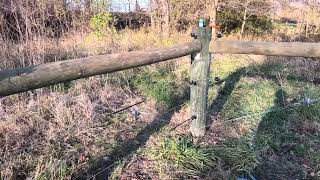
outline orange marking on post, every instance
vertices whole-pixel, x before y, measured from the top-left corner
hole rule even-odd
[[[223,27],[220,25],[210,24],[209,26],[210,28],[221,29]]]

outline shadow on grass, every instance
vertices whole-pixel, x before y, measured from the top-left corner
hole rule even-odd
[[[120,147],[115,148],[111,153],[101,157],[95,164],[90,167],[86,171],[74,176],[73,180],[74,179],[82,180],[83,179],[91,179],[104,180],[109,178],[109,177],[117,166],[116,164],[134,153],[136,153],[139,148],[144,146],[151,136],[157,133],[161,132],[161,129],[168,125],[174,113],[180,111],[183,105],[187,100],[189,90],[186,90],[178,99],[179,99],[173,108],[167,108],[170,110],[164,113],[160,113],[155,117],[151,123],[147,125],[133,138],[121,143]],[[108,157],[107,159],[104,157]]]
[[[309,132],[316,132],[312,126],[312,122],[304,122],[309,120],[299,115],[299,109],[289,109],[274,111],[276,109],[281,109],[292,102],[285,102],[288,100],[287,95],[280,82],[278,75],[287,75],[283,79],[293,82],[292,86],[297,82],[301,82],[310,83],[315,85],[319,84],[317,76],[310,77],[302,72],[302,74],[297,73],[292,69],[285,67],[281,64],[265,62],[264,64],[252,67],[242,68],[233,73],[224,80],[225,85],[211,105],[210,114],[216,118],[223,110],[225,105],[242,77],[267,79],[276,83],[279,87],[275,94],[275,99],[274,106],[270,108],[270,112],[264,115],[258,125],[257,129],[254,130],[253,139],[246,137],[241,137],[233,140],[241,144],[245,144],[246,150],[242,152],[249,152],[248,156],[251,155],[256,156],[257,166],[251,165],[246,161],[246,154],[241,155],[242,151],[237,154],[234,150],[242,146],[236,147],[235,143],[229,147],[224,147],[232,149],[229,153],[226,149],[222,149],[222,154],[226,156],[220,158],[230,166],[234,166],[234,161],[246,166],[255,167],[255,169],[244,172],[240,170],[231,174],[237,175],[241,174],[245,177],[252,174],[258,179],[318,179],[309,175],[317,171],[315,165],[311,165],[314,158],[309,154],[320,151],[317,144],[318,140],[311,140],[320,137]],[[245,162],[249,164],[242,164]],[[285,74],[283,71],[287,71]]]
[[[211,104],[208,111],[208,114],[213,117],[217,117],[221,111],[222,111],[224,106],[228,100],[236,86],[236,85],[240,80],[242,76],[243,76],[245,72],[245,68],[242,68],[234,72],[225,79],[223,80],[219,80],[219,78],[215,78],[217,79],[215,83],[220,84],[224,83],[225,84],[222,90],[219,91],[217,96]],[[208,120],[207,127],[212,127],[210,126],[214,123],[214,119],[211,118]]]
[[[154,134],[160,132],[162,128],[169,124],[172,116],[175,113],[173,112],[162,115],[159,115],[154,118],[153,122],[149,124],[141,131],[137,135],[134,139],[131,139],[122,143],[122,146],[118,147],[105,157],[110,157],[106,160],[102,158],[93,166],[88,169],[87,172],[80,174],[80,177],[76,179],[95,179],[102,180],[107,179],[111,174],[116,166],[114,164],[131,154],[136,152],[139,148],[144,146],[150,137]]]
[[[279,76],[278,78],[279,73],[283,73],[284,70],[289,71],[294,71],[294,69],[298,69],[301,62],[301,60],[290,59],[292,66],[291,64],[284,66],[282,62],[277,62],[276,58],[267,57],[266,62],[260,65],[255,65],[244,68],[241,68],[229,75],[226,79],[222,80],[216,77],[216,84],[220,84],[224,83],[224,87],[219,91],[217,96],[211,104],[208,111],[209,115],[215,118],[210,118],[207,125],[209,127],[211,126],[214,120],[219,114],[223,109],[224,106],[228,100],[235,88],[237,84],[243,76],[253,78],[258,77],[274,81],[279,85]],[[306,72],[302,72],[298,73],[290,73],[284,77],[287,80],[292,81],[303,82],[307,82],[315,84],[320,84],[320,77],[315,76],[311,77],[307,77]],[[318,65],[318,62],[314,62],[311,61],[308,66]],[[315,65],[309,65],[313,63]],[[313,66],[313,70],[315,70]]]
[[[254,145],[257,149],[256,153],[264,152],[259,160],[260,164],[254,171],[255,175],[261,179],[269,178],[276,174],[280,174],[279,177],[300,177],[300,171],[296,169],[297,165],[293,160],[290,166],[284,166],[283,163],[287,163],[290,161],[288,154],[289,151],[285,149],[291,144],[286,144],[286,142],[290,142],[291,134],[286,134],[285,124],[288,122],[288,112],[283,111],[275,113],[275,112],[266,114],[263,118],[260,124],[254,141]],[[103,157],[108,157],[108,160],[102,157],[96,164],[92,166],[85,172],[81,173],[78,179],[107,179],[113,171],[115,167],[111,165],[136,152],[139,148],[144,146],[150,137],[154,134],[160,132],[162,128],[169,124],[174,112],[171,112],[166,114],[158,115],[153,119],[152,123],[148,124],[144,129],[137,134],[135,138],[123,142],[121,146],[115,149],[109,154]],[[209,113],[213,116],[218,116],[224,107],[242,76],[269,78],[273,80],[277,80],[266,72],[260,73],[253,71],[248,75],[248,68],[241,68],[227,77],[226,79],[222,80],[224,82],[224,86],[210,106]],[[275,94],[276,98],[275,107],[283,106],[286,93],[281,89]],[[263,152],[265,147],[269,147],[273,150]],[[275,156],[267,153],[273,153],[280,159],[271,159]],[[263,67],[263,65],[257,67],[258,69]],[[273,66],[268,66],[267,70]],[[283,154],[287,155],[280,158]],[[212,121],[208,123],[214,123]]]
[[[304,146],[301,146],[299,138],[295,132],[288,128],[288,124],[293,120],[288,117],[295,110],[280,110],[282,111],[271,112],[265,115],[260,122],[255,136],[254,143],[256,148],[255,151],[259,153],[259,164],[256,168],[254,172],[257,179],[304,179],[306,178],[306,174],[303,167],[303,160],[306,152],[305,152]],[[276,97],[273,109],[285,106],[286,93],[282,89],[277,91],[275,95]],[[295,123],[294,129],[298,128]]]

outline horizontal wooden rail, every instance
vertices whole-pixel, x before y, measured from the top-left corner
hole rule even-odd
[[[234,41],[217,41],[211,43],[210,47],[210,51],[215,54],[250,54],[257,55],[280,56],[303,57],[320,57],[320,43],[297,43],[275,42],[254,42],[246,41],[248,42]]]
[[[109,73],[139,67],[189,55],[193,53],[201,51],[201,44],[198,40],[193,42],[179,45],[169,48],[160,49],[125,53],[106,55],[62,61],[44,64],[36,66],[5,70],[0,72],[0,96],[6,96],[23,92],[60,83],[96,75]]]

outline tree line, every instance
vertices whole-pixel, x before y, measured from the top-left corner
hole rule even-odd
[[[221,30],[227,33],[236,31],[241,35],[248,33],[258,34],[265,33],[271,30],[273,21],[277,19],[281,20],[280,14],[286,11],[288,12],[287,17],[295,19],[300,29],[306,33],[305,34],[318,32],[320,28],[320,3],[318,0],[196,0],[192,1],[184,0],[150,0],[151,15],[153,22],[153,27],[158,30],[163,32],[163,34],[169,34],[172,29],[187,27],[191,24],[196,24],[196,21],[200,18],[206,18],[213,26],[220,25],[224,28]]]
[[[1,39],[5,40],[9,39],[12,40],[27,41],[31,39],[43,36],[54,37],[54,38],[59,37],[65,32],[69,31],[71,28],[84,30],[92,16],[92,12],[106,11],[104,7],[108,6],[108,1],[100,0],[102,1],[84,0],[80,1],[72,0],[4,0],[0,2],[0,25]]]
[[[319,31],[320,27],[320,21],[318,17],[320,16],[320,4],[318,0],[192,0],[149,0],[149,8],[146,12],[139,8],[138,0],[135,0],[135,8],[132,9],[137,11],[136,15],[143,14],[143,18],[139,21],[137,26],[151,26],[152,29],[159,32],[164,36],[168,36],[175,31],[183,31],[195,25],[199,18],[205,18],[212,26],[221,25],[224,33],[238,32],[241,36],[247,33],[256,34],[267,33],[271,31],[272,27],[272,21],[276,19],[279,11],[292,18],[293,11],[300,29],[307,35]],[[0,38],[3,40],[12,40],[27,41],[36,37],[46,36],[48,37],[59,38],[66,32],[73,30],[89,31],[89,24],[91,19],[100,13],[108,13],[112,1],[106,0],[7,0],[0,1]],[[125,27],[131,23],[132,15],[128,15],[123,18],[119,18],[122,22],[118,26]],[[115,13],[116,17],[127,13]],[[109,27],[110,22],[106,22]],[[218,30],[214,29],[214,33]],[[128,0],[129,4],[132,1]]]

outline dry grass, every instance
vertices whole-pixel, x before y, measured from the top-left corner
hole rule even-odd
[[[255,177],[259,179],[319,179],[319,157],[320,151],[319,144],[319,103],[281,110],[281,107],[300,101],[305,98],[318,99],[320,90],[317,84],[312,80],[320,75],[308,72],[307,68],[301,68],[301,66],[310,67],[309,71],[313,71],[312,67],[316,67],[318,62],[310,59],[296,58],[285,58],[253,56],[217,56],[213,64],[211,80],[214,82],[215,77],[219,77],[223,83],[213,84],[210,89],[210,101],[213,105],[210,110],[214,110],[212,118],[214,121],[205,137],[200,140],[191,139],[188,129],[189,123],[184,124],[170,134],[166,131],[154,135],[145,148],[132,159],[124,160],[121,169],[121,173],[115,172],[114,176],[124,179],[134,178],[139,179],[172,179],[176,178],[187,179],[234,179],[238,177],[246,178]],[[167,128],[174,127],[175,122],[182,122],[184,116],[188,117],[188,107],[173,117]],[[229,119],[244,117],[235,121]]]
[[[85,171],[91,168],[101,158],[108,158],[107,155],[122,146],[123,142],[133,139],[139,131],[152,121],[157,113],[154,101],[150,99],[135,109],[140,115],[138,119],[130,113],[130,109],[116,115],[109,115],[113,112],[142,100],[142,95],[136,95],[130,84],[133,73],[131,69],[130,71],[108,75],[103,75],[80,80],[13,96],[0,99],[0,111],[1,179],[31,178],[36,179],[69,179],[73,176],[77,176],[77,172]],[[33,65],[79,57],[145,49],[172,45],[176,42],[174,37],[164,39],[146,29],[138,31],[126,30],[119,33],[98,37],[93,34],[86,34],[72,33],[59,40],[47,39],[41,39],[21,44],[3,43],[0,53],[0,69],[10,68]],[[158,64],[155,68],[163,66]],[[147,71],[151,71],[150,66]]]
[[[127,29],[120,32],[113,32],[101,37],[93,33],[88,33],[70,32],[60,39],[56,40],[56,39],[43,38],[18,44],[7,42],[1,42],[2,45],[0,51],[0,69],[41,64],[49,62],[96,55],[116,53],[119,52],[123,52],[168,46],[176,44],[178,39],[181,42],[191,40],[184,35],[177,33],[169,38],[163,38],[154,32],[153,32],[148,29],[134,30]]]
[[[254,174],[265,171],[269,176],[278,171],[297,170],[294,166],[304,159],[307,177],[316,177],[319,170],[319,153],[317,136],[310,135],[309,132],[320,133],[313,127],[319,127],[318,115],[304,110],[287,113],[290,120],[285,125],[292,135],[302,138],[306,133],[311,140],[306,141],[314,150],[303,151],[295,150],[289,151],[281,150],[277,155],[267,138],[272,139],[272,134],[265,133],[268,129],[255,138],[253,134],[258,131],[259,123],[273,119],[272,115],[245,119],[239,122],[224,125],[223,121],[246,113],[262,111],[274,107],[275,91],[282,86],[291,96],[286,100],[291,101],[303,91],[303,85],[313,87],[312,92],[316,92],[314,85],[320,83],[319,76],[318,62],[297,58],[273,58],[261,56],[237,56],[217,56],[212,67],[210,97],[210,102],[215,102],[217,106],[212,106],[214,112],[212,118],[221,123],[213,124],[207,136],[196,143],[189,137],[189,123],[183,123],[190,115],[189,99],[184,97],[188,78],[189,58],[181,58],[187,61],[172,62],[108,75],[103,75],[75,81],[0,99],[0,150],[1,164],[0,171],[1,179],[78,179],[89,178],[98,173],[95,178],[126,179],[166,179],[181,178],[194,179],[214,177],[218,179],[228,179],[243,175]],[[189,41],[188,35],[175,33],[171,38],[162,38],[148,29],[137,31],[127,30],[101,37],[89,34],[70,33],[58,41],[50,39],[43,39],[23,44],[15,44],[5,43],[0,52],[0,69],[45,63],[79,57],[130,51],[167,46],[183,41]],[[243,40],[256,40],[279,41],[281,37],[276,35],[263,37],[244,37]],[[130,109],[114,115],[112,113],[146,98],[145,102]],[[262,149],[252,149],[252,143],[259,137],[265,143]],[[282,162],[279,167],[266,171],[273,162]],[[184,102],[182,106],[164,114],[168,107],[173,107]],[[281,158],[280,153],[286,157],[293,156],[298,158],[290,161]],[[300,142],[287,140],[283,146]],[[222,85],[215,81],[216,76],[223,80]],[[306,82],[296,87],[295,80]],[[159,108],[159,103],[163,99],[166,106]],[[168,98],[176,98],[179,102],[167,101]],[[303,123],[299,119],[311,119]],[[173,132],[169,130],[179,125]],[[258,157],[267,158],[263,162]],[[275,125],[274,129],[283,130]],[[231,35],[230,39],[238,38]]]
[[[141,101],[141,98],[137,97],[127,90],[120,88],[112,87],[103,83],[103,79],[95,77],[85,81],[76,82],[70,90],[66,93],[52,91],[52,92],[33,94],[17,97],[10,97],[2,100],[2,107],[5,111],[0,118],[1,124],[1,148],[3,162],[1,175],[6,179],[21,177],[31,177],[37,179],[43,177],[47,177],[50,179],[62,178],[70,176],[73,171],[86,166],[87,158],[97,157],[103,153],[109,150],[108,145],[116,144],[115,140],[119,130],[124,132],[129,138],[136,132],[130,132],[130,128],[126,128],[123,123],[134,122],[138,127],[140,122],[135,122],[133,117],[125,114],[118,117],[113,117],[108,114],[131,104]],[[59,174],[59,171],[66,171],[65,174]],[[37,172],[33,172],[36,168]]]

